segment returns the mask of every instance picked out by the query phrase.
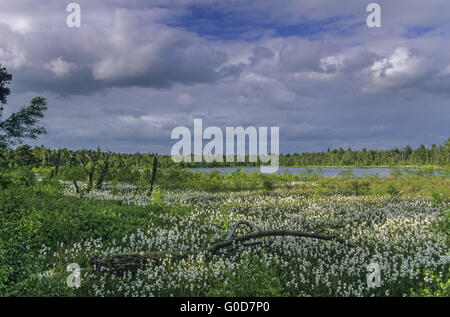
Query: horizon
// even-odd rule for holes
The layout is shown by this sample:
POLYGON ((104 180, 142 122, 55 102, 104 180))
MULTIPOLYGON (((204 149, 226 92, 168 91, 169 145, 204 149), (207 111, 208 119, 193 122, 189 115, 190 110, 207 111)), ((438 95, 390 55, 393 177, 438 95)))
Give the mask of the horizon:
MULTIPOLYGON (((430 147, 434 145, 438 148, 444 147, 445 140, 442 144, 429 144, 424 143, 420 144, 416 147, 409 145, 402 147, 397 147, 385 149, 359 148, 361 149, 338 147, 340 148, 330 148, 330 147, 325 150, 314 152, 290 152, 286 153, 280 152, 281 156, 292 155, 299 154, 297 155, 306 154, 318 154, 342 150, 345 151, 352 150, 350 151, 356 152, 366 150, 367 152, 374 151, 393 151, 398 150, 402 153, 408 146, 414 151, 418 149, 423 145, 427 150, 431 151, 430 147)), ((37 148, 44 147, 52 151, 66 150, 74 152, 85 151, 97 151, 100 146, 101 153, 107 153, 108 149, 104 148, 102 149, 100 145, 98 145, 94 148, 82 148, 74 149, 65 147, 53 148, 46 146, 43 144, 38 145, 38 144, 33 145, 25 142, 25 143, 16 145, 16 146, 11 148, 11 150, 15 150, 19 147, 26 145, 30 146, 32 148, 37 148)), ((159 156, 171 156, 171 153, 145 152, 118 152, 112 151, 112 153, 119 154, 125 154, 129 155, 138 154, 155 154, 159 156)), ((248 152, 245 157, 249 156, 248 152)), ((192 153, 192 158, 195 154, 192 153)), ((446 140, 447 141, 450 139, 450 137, 446 140)), ((226 157, 225 153, 223 156, 226 157)), ((36 141, 36 143, 40 143, 36 141)))

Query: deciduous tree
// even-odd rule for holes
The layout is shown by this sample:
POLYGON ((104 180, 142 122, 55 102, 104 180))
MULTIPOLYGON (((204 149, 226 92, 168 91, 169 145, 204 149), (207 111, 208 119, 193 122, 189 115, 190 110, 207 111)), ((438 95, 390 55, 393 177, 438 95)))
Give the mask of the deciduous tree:
POLYGON ((39 126, 39 121, 44 115, 45 110, 47 110, 47 103, 45 98, 41 97, 37 97, 31 100, 30 105, 21 107, 19 111, 11 113, 8 118, 2 121, 3 111, 3 105, 7 104, 7 98, 10 94, 10 90, 8 86, 12 79, 12 75, 5 68, 0 65, 0 150, 9 147, 9 146, 22 143, 24 138, 36 139, 38 136, 46 133, 45 127, 39 126))

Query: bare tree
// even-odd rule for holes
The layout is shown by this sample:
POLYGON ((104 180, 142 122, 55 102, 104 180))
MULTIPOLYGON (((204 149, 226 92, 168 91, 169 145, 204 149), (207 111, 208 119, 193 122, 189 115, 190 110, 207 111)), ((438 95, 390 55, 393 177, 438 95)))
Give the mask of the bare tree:
POLYGON ((89 154, 85 153, 85 157, 87 157, 89 161, 88 163, 84 163, 80 158, 79 161, 80 164, 87 176, 88 188, 88 190, 91 190, 93 187, 93 178, 95 170, 96 164, 97 163, 95 159, 96 158, 91 157, 89 154), (87 166, 90 161, 91 165, 89 170, 88 171, 87 166))
POLYGON ((101 172, 98 180, 96 186, 97 189, 101 188, 102 185, 105 177, 107 175, 109 167, 109 162, 112 152, 108 150, 108 152, 104 163, 101 169, 101 172))

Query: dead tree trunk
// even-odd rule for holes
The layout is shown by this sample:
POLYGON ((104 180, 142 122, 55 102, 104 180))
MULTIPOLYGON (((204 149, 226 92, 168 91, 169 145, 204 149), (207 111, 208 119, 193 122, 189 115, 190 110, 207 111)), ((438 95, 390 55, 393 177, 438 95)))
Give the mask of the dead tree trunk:
POLYGON ((148 197, 151 197, 153 189, 153 187, 156 175, 157 169, 157 165, 158 165, 157 161, 157 157, 155 156, 153 163, 152 174, 150 184, 149 190, 147 194, 148 197))
POLYGON ((86 164, 85 164, 80 160, 79 162, 80 164, 87 176, 88 188, 88 190, 91 190, 93 187, 93 178, 95 170, 96 162, 97 161, 92 158, 87 154, 84 155, 89 159, 89 160, 91 163, 91 168, 88 170, 86 166, 88 165, 86 164))
POLYGON ((109 160, 111 156, 111 151, 108 151, 106 159, 102 168, 101 173, 97 182, 96 187, 98 189, 100 189, 103 183, 105 177, 108 172, 109 166, 109 160))
POLYGON ((76 181, 77 180, 73 180, 73 183, 75 187, 76 192, 79 193, 79 187, 76 181))
POLYGON ((203 249, 160 252, 147 252, 125 253, 107 256, 108 257, 95 257, 91 258, 91 265, 93 269, 101 271, 104 270, 116 272, 123 272, 127 270, 136 270, 141 267, 147 265, 160 265, 164 259, 182 259, 199 253, 204 252, 210 255, 217 254, 218 251, 227 247, 234 246, 246 241, 266 237, 283 236, 302 237, 336 242, 352 248, 357 246, 341 237, 336 235, 328 235, 317 233, 307 232, 292 230, 278 230, 256 231, 252 233, 243 235, 233 238, 234 235, 239 225, 244 224, 253 230, 251 224, 246 221, 239 220, 231 229, 226 239, 203 249))
POLYGON ((61 164, 61 154, 59 150, 58 150, 56 159, 54 163, 55 167, 55 169, 51 171, 50 179, 57 176, 59 171, 59 168, 61 164))

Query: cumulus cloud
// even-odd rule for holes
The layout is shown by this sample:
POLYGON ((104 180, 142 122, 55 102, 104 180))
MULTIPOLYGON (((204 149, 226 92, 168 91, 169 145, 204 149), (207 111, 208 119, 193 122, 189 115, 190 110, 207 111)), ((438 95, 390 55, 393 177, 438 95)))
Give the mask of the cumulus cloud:
POLYGON ((424 56, 417 52, 404 47, 399 47, 389 56, 377 61, 371 66, 369 70, 372 81, 370 87, 364 88, 369 91, 388 90, 392 90, 406 88, 419 84, 431 73, 430 65, 424 56))
MULTIPOLYGON (((49 31, 50 26, 46 20, 34 22, 33 33, 18 33, 9 26, 0 24, 0 61, 7 66, 17 69, 26 66, 33 66, 23 70, 28 74, 22 84, 29 90, 29 83, 34 77, 36 85, 33 89, 73 94, 85 93, 89 94, 96 90, 100 90, 114 86, 123 87, 139 86, 144 87, 169 88, 174 84, 212 83, 225 79, 235 79, 241 71, 241 66, 228 63, 228 53, 193 33, 161 23, 161 20, 172 19, 174 15, 167 9, 156 8, 148 9, 102 7, 98 10, 112 11, 111 20, 107 21, 88 14, 83 15, 84 26, 80 29, 70 29, 61 25, 61 32, 49 31), (43 69, 49 70, 58 80, 41 79, 43 69)), ((13 18, 11 24, 15 23, 13 18)))
POLYGON ((274 54, 269 48, 260 46, 258 46, 253 49, 253 56, 251 56, 250 61, 251 64, 254 65, 258 64, 261 61, 265 59, 269 59, 269 60, 273 58, 274 54))
POLYGON ((0 46, 0 64, 5 65, 11 68, 12 69, 20 69, 25 66, 30 64, 28 60, 26 55, 22 52, 18 51, 17 49, 13 48, 11 50, 3 49, 0 46))
POLYGON ((170 130, 177 126, 189 126, 194 118, 203 118, 205 124, 219 126, 280 126, 281 150, 293 152, 320 150, 344 144, 354 147, 376 144, 380 146, 400 146, 428 141, 439 143, 448 136, 448 96, 450 89, 450 51, 448 12, 450 2, 413 0, 407 5, 397 1, 381 1, 383 28, 371 30, 364 25, 367 13, 361 3, 353 1, 342 3, 320 0, 246 1, 232 2, 209 0, 187 0, 172 2, 161 0, 101 0, 97 1, 79 0, 82 10, 82 28, 65 27, 65 3, 57 0, 36 1, 30 0, 3 0, 0 4, 0 62, 13 72, 13 93, 8 101, 13 104, 23 104, 38 93, 49 99, 49 109, 45 123, 50 133, 38 141, 52 146, 89 147, 105 144, 118 151, 146 151, 154 149, 161 153, 168 153, 170 148, 170 130), (414 128, 420 122, 422 129, 420 133, 414 128))
POLYGON ((295 73, 309 71, 320 71, 320 60, 324 53, 320 43, 317 43, 306 40, 298 40, 294 43, 287 44, 280 50, 279 65, 281 70, 286 72, 295 73))
POLYGON ((62 57, 59 57, 52 59, 49 63, 45 65, 45 68, 51 71, 55 76, 60 77, 64 77, 71 73, 69 72, 77 66, 72 63, 71 63, 64 61, 62 57))
POLYGON ((218 51, 209 46, 194 35, 155 23, 144 23, 143 13, 121 9, 116 11, 114 18, 114 24, 110 33, 99 53, 99 61, 93 65, 93 77, 97 80, 110 81, 118 85, 161 86, 170 86, 171 83, 214 82, 220 74, 217 70, 227 59, 226 52, 218 51))
POLYGON ((363 47, 352 47, 336 54, 327 56, 320 59, 320 67, 323 72, 329 73, 333 73, 342 72, 347 74, 351 74, 362 70, 371 65, 378 57, 375 53, 370 51, 363 47))

